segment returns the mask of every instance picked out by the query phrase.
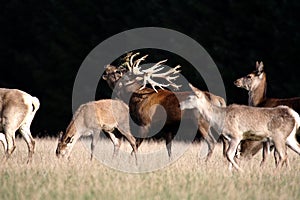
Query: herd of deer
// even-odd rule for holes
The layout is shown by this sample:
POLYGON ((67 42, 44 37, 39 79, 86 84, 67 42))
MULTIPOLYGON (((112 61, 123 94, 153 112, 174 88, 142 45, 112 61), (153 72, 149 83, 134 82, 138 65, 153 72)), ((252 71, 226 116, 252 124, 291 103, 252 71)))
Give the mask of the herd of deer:
MULTIPOLYGON (((101 131, 107 135, 114 145, 114 156, 118 153, 123 136, 127 139, 133 149, 132 153, 137 161, 136 152, 145 137, 146 138, 152 125, 162 120, 159 106, 164 108, 167 117, 163 127, 160 132, 165 140, 169 157, 172 157, 171 145, 186 109, 193 109, 191 119, 195 119, 199 132, 208 145, 209 151, 206 159, 210 158, 214 149, 215 141, 211 131, 211 127, 217 131, 223 144, 223 154, 228 159, 230 169, 233 167, 239 171, 243 171, 236 162, 238 156, 247 158, 253 156, 262 149, 263 157, 261 164, 264 164, 270 152, 270 147, 274 145, 274 155, 276 167, 280 168, 284 163, 288 166, 287 146, 300 155, 300 146, 296 139, 296 135, 300 125, 300 98, 282 99, 266 98, 266 75, 264 71, 262 62, 256 62, 256 70, 246 76, 236 80, 234 84, 238 87, 245 88, 249 93, 248 106, 235 104, 227 106, 223 98, 210 93, 199 90, 190 84, 192 91, 184 92, 172 92, 163 88, 172 87, 176 89, 181 87, 173 82, 178 76, 180 65, 163 72, 165 60, 158 63, 147 69, 140 68, 140 64, 147 56, 136 59, 139 53, 129 53, 124 59, 124 63, 120 66, 107 65, 102 77, 117 94, 119 99, 109 99, 90 102, 82 105, 78 108, 65 132, 60 134, 56 152, 58 157, 69 157, 72 149, 77 140, 82 136, 92 136, 91 151, 91 160, 93 156, 93 152, 101 131), (133 136, 130 129, 130 117, 138 126, 137 133, 133 136), (147 83, 153 88, 146 87, 147 83), (157 81, 163 80, 164 84, 157 81)), ((18 129, 28 145, 28 163, 32 160, 35 143, 30 131, 30 126, 36 112, 39 108, 39 100, 22 91, 13 89, 0 89, 0 139, 6 152, 5 160, 11 155, 15 148, 15 133, 18 129)))

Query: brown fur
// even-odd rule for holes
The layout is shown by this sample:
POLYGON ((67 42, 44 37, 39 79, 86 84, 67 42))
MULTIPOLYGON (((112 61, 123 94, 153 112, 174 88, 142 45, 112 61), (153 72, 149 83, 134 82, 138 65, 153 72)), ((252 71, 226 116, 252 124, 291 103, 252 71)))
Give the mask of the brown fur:
POLYGON ((136 142, 130 131, 129 124, 129 113, 128 106, 121 101, 117 100, 106 99, 87 103, 80 106, 75 113, 72 120, 67 128, 65 133, 61 135, 59 141, 56 152, 57 156, 66 156, 68 157, 73 147, 76 142, 81 136, 85 136, 92 135, 91 151, 91 160, 93 157, 93 152, 95 144, 98 140, 99 135, 102 130, 107 133, 114 145, 114 156, 118 153, 119 148, 121 144, 121 141, 119 137, 119 133, 124 136, 128 140, 131 145, 133 149, 134 155, 136 152, 136 142))
POLYGON ((6 159, 12 154, 16 147, 15 144, 15 131, 19 130, 26 142, 28 146, 28 162, 30 162, 32 158, 34 152, 35 142, 31 135, 30 128, 31 123, 34 117, 36 112, 39 108, 40 104, 38 99, 20 90, 14 89, 10 89, 0 88, 0 132, 3 132, 5 136, 5 141, 3 141, 4 146, 6 153, 6 159))
MULTIPOLYGON (((171 141, 175 135, 183 114, 179 106, 179 102, 186 98, 192 92, 178 92, 174 93, 167 90, 159 90, 156 93, 153 89, 147 88, 140 90, 139 89, 141 85, 137 82, 127 83, 134 79, 130 74, 125 78, 120 79, 116 81, 115 76, 111 73, 116 73, 118 68, 110 65, 106 67, 106 72, 103 76, 103 79, 107 81, 109 86, 116 91, 120 98, 129 103, 130 114, 132 118, 139 126, 139 133, 140 137, 137 141, 137 147, 142 142, 143 138, 147 137, 150 125, 155 123, 161 121, 159 111, 153 106, 157 104, 163 106, 167 114, 167 120, 162 130, 164 133, 163 137, 165 137, 168 154, 171 158, 171 141), (126 99, 128 95, 131 99, 126 99)), ((209 146, 209 152, 206 159, 209 159, 212 154, 214 147, 214 140, 212 136, 208 122, 201 117, 200 116, 197 122, 200 133, 209 146)), ((207 97, 211 99, 212 103, 219 106, 227 106, 223 98, 217 96, 207 92, 207 97)))
MULTIPOLYGON (((293 108, 296 112, 300 113, 300 97, 288 98, 287 99, 269 98, 266 97, 267 85, 267 81, 266 74, 264 71, 264 66, 262 62, 256 62, 256 70, 245 76, 236 80, 234 83, 237 87, 241 87, 249 91, 248 105, 258 107, 275 107, 281 105, 285 105, 293 108)), ((241 143, 241 154, 243 157, 250 158, 256 154, 263 146, 262 142, 256 141, 245 141, 241 143)), ((267 157, 263 156, 262 165, 267 157)))
POLYGON ((229 147, 226 154, 229 161, 236 169, 241 170, 234 159, 238 146, 242 140, 271 140, 274 144, 276 152, 279 156, 279 160, 276 167, 281 167, 283 163, 287 161, 286 144, 293 150, 300 155, 300 147, 295 138, 295 136, 300 124, 300 116, 293 110, 286 106, 280 106, 273 108, 260 108, 238 105, 231 105, 225 108, 219 107, 211 104, 205 96, 202 91, 190 85, 196 95, 192 95, 185 101, 181 102, 181 108, 186 109, 197 108, 206 120, 227 139, 229 143, 229 147))

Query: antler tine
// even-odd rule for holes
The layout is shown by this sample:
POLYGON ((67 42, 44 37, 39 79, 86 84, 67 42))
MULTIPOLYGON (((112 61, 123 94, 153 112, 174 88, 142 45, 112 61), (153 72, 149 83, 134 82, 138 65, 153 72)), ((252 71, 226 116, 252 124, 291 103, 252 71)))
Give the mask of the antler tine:
POLYGON ((157 86, 158 87, 162 89, 163 90, 165 89, 162 87, 167 87, 171 84, 161 84, 156 82, 151 79, 151 75, 146 73, 145 72, 144 77, 143 86, 139 89, 141 90, 145 88, 147 83, 148 82, 152 87, 154 91, 155 89, 156 94, 158 92, 155 87, 157 86))
POLYGON ((152 74, 144 74, 143 82, 143 86, 139 89, 141 90, 145 88, 147 83, 149 83, 155 91, 156 92, 158 92, 155 87, 158 87, 162 89, 163 90, 165 89, 162 87, 169 87, 169 86, 173 87, 177 90, 183 85, 178 85, 171 81, 176 79, 180 76, 171 77, 173 76, 165 77, 165 78, 168 82, 168 84, 162 84, 155 81, 151 79, 152 74))
POLYGON ((148 54, 144 56, 135 61, 133 64, 134 67, 138 67, 141 61, 144 61, 147 56, 148 58, 148 54))
POLYGON ((129 52, 131 53, 128 53, 124 59, 125 59, 125 63, 123 63, 124 66, 125 64, 131 73, 133 70, 133 61, 134 57, 135 57, 141 53, 138 52, 134 54, 132 53, 134 52, 129 52))
POLYGON ((157 68, 161 66, 161 65, 167 61, 167 59, 160 61, 156 63, 156 64, 151 67, 147 69, 143 70, 143 72, 148 73, 152 73, 152 74, 156 72, 160 71, 165 68, 163 67, 162 67, 158 69, 157 68))
POLYGON ((174 68, 169 69, 167 72, 157 74, 153 74, 153 77, 162 78, 167 78, 165 77, 171 74, 179 74, 177 73, 181 72, 181 70, 177 70, 182 66, 178 65, 174 68))
POLYGON ((134 62, 132 66, 132 70, 133 74, 138 75, 140 75, 144 73, 140 71, 140 67, 139 66, 140 62, 144 61, 147 56, 148 58, 148 55, 143 56, 142 58, 140 58, 134 62))
POLYGON ((126 55, 126 63, 124 63, 128 68, 131 73, 137 76, 134 81, 139 81, 143 80, 143 84, 140 90, 144 89, 148 83, 150 84, 155 92, 158 92, 156 88, 157 87, 162 88, 160 89, 164 90, 164 87, 168 87, 171 86, 177 89, 182 86, 180 85, 176 85, 173 81, 179 77, 180 76, 171 76, 180 72, 180 70, 177 70, 181 67, 179 65, 174 68, 172 68, 165 72, 161 73, 156 73, 164 69, 165 68, 160 66, 166 62, 167 62, 167 59, 158 62, 151 67, 147 69, 143 70, 139 66, 141 62, 145 60, 148 56, 149 55, 146 55, 134 61, 134 58, 140 53, 131 54, 133 53, 126 55), (168 84, 162 84, 155 81, 151 78, 161 78, 166 80, 168 84))
POLYGON ((139 52, 136 53, 130 56, 130 63, 129 61, 130 66, 133 66, 133 58, 140 54, 139 52))
POLYGON ((158 74, 152 74, 152 77, 159 78, 163 78, 169 82, 171 86, 177 88, 177 90, 180 86, 181 88, 181 86, 175 84, 172 80, 176 80, 179 76, 178 75, 176 76, 170 76, 173 75, 177 74, 182 70, 178 70, 181 66, 179 65, 174 68, 172 68, 166 72, 158 74))
POLYGON ((176 90, 180 90, 178 89, 183 85, 177 85, 174 83, 171 83, 170 86, 174 87, 176 90))

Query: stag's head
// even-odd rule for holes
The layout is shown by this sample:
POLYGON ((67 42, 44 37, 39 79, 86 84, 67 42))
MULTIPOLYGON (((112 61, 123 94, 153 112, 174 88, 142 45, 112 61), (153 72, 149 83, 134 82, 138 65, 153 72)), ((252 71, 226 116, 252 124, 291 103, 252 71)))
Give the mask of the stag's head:
POLYGON ((105 80, 106 80, 110 88, 113 89, 118 81, 127 73, 127 69, 123 67, 122 66, 118 67, 111 65, 107 65, 105 68, 105 74, 101 77, 105 80))
POLYGON ((163 89, 163 87, 167 87, 171 86, 177 89, 181 86, 176 84, 172 82, 179 77, 177 76, 172 76, 180 72, 180 70, 177 70, 181 67, 179 65, 165 72, 157 73, 164 69, 163 65, 167 60, 160 61, 147 69, 141 69, 140 64, 149 55, 146 55, 137 59, 136 58, 140 53, 128 53, 124 59, 124 63, 118 67, 113 66, 108 64, 105 68, 105 72, 102 78, 107 81, 108 84, 112 89, 116 87, 120 88, 129 87, 133 84, 139 83, 140 90, 144 89, 149 82, 152 87, 157 93, 156 87, 163 89), (168 83, 162 84, 154 81, 154 79, 163 79, 168 83))
POLYGON ((234 83, 237 87, 240 87, 245 89, 249 91, 251 91, 258 87, 261 82, 265 79, 264 67, 263 62, 260 62, 260 64, 257 60, 256 65, 256 70, 249 74, 241 78, 237 79, 234 83))
POLYGON ((66 133, 60 132, 56 152, 57 157, 69 157, 71 151, 77 139, 73 133, 75 133, 75 131, 70 131, 67 129, 66 133))

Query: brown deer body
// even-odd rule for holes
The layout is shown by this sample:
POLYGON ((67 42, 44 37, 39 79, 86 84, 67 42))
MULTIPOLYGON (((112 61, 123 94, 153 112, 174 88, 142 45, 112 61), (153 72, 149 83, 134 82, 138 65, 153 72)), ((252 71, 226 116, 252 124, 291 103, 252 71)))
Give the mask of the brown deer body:
POLYGON ((114 145, 114 155, 117 154, 121 144, 120 135, 123 135, 129 142, 133 149, 136 159, 136 142, 130 131, 129 124, 129 113, 128 106, 121 101, 117 100, 106 99, 87 103, 80 106, 75 113, 72 120, 67 128, 65 133, 60 136, 59 141, 56 152, 56 156, 69 157, 72 149, 78 139, 82 136, 87 136, 92 135, 91 152, 91 160, 93 157, 93 151, 101 131, 105 132, 110 138, 114 145))
MULTIPOLYGON (((155 83, 154 86, 150 83, 153 87, 153 89, 142 87, 141 89, 141 84, 136 81, 136 76, 130 74, 129 70, 123 70, 114 66, 110 65, 106 67, 106 74, 102 76, 108 83, 108 85, 118 93, 119 98, 124 99, 125 102, 129 102, 130 115, 134 121, 139 127, 138 133, 140 137, 137 141, 137 146, 139 146, 143 139, 148 136, 149 129, 151 125, 161 121, 162 120, 157 105, 163 106, 167 116, 166 121, 161 131, 166 142, 166 145, 169 157, 171 157, 171 142, 176 133, 183 115, 184 114, 180 109, 179 102, 185 99, 192 92, 178 92, 174 93, 170 91, 161 89, 157 90, 154 87, 158 85, 160 88, 159 84, 155 83)), ((197 121, 198 128, 204 139, 207 142, 209 150, 207 157, 207 160, 211 155, 214 148, 214 139, 210 131, 209 123, 202 118, 197 121)), ((224 99, 209 93, 206 93, 213 103, 219 106, 226 106, 224 99)), ((132 62, 129 66, 135 65, 132 62)), ((136 62, 138 63, 142 60, 138 60, 136 62)), ((166 77, 166 79, 171 78, 173 77, 166 77)), ((170 83, 173 87, 174 83, 170 83)), ((134 71, 134 68, 130 71, 134 71)), ((176 72, 177 74, 176 68, 174 68, 176 72)))
MULTIPOLYGON (((287 99, 269 98, 266 97, 267 85, 266 73, 264 71, 264 66, 262 62, 256 62, 256 70, 249 74, 241 78, 237 79, 234 83, 237 87, 245 88, 248 92, 248 105, 258 107, 275 107, 281 105, 285 105, 290 107, 298 113, 300 113, 300 97, 288 98, 287 99)), ((244 156, 249 158, 253 156, 262 148, 263 144, 258 141, 246 141, 241 144, 241 151, 244 156), (249 151, 245 151, 246 148, 249 151)), ((267 159, 264 152, 262 163, 267 159)))
POLYGON ((269 140, 274 143, 275 149, 279 156, 279 160, 276 167, 281 167, 284 162, 286 162, 287 158, 286 145, 300 155, 300 147, 295 137, 300 124, 300 116, 293 110, 286 106, 280 106, 273 108, 260 108, 248 106, 236 105, 231 105, 225 108, 218 107, 210 103, 210 101, 205 97, 204 93, 191 85, 190 85, 196 94, 189 96, 187 100, 180 103, 181 109, 189 109, 196 108, 205 119, 229 141, 229 147, 226 153, 228 161, 238 170, 242 170, 234 160, 237 148, 241 141, 246 140, 269 140))
POLYGON ((16 147, 15 142, 15 131, 19 130, 26 142, 28 147, 28 162, 32 161, 33 152, 34 154, 35 142, 30 131, 30 127, 33 119, 36 113, 39 108, 40 104, 38 99, 20 90, 14 89, 10 89, 0 88, 0 130, 5 136, 5 140, 2 141, 4 148, 6 152, 6 159, 12 154, 16 147))
MULTIPOLYGON (((188 96, 192 94, 191 92, 178 92, 174 93, 170 91, 166 90, 160 90, 156 93, 153 89, 146 88, 144 89, 133 92, 132 96, 129 103, 130 111, 132 118, 137 124, 141 126, 139 134, 141 135, 141 138, 147 137, 147 134, 151 125, 159 122, 162 120, 160 116, 159 111, 155 109, 155 106, 158 105, 162 106, 166 112, 167 118, 164 126, 162 130, 165 139, 169 156, 171 156, 171 141, 175 135, 183 116, 186 117, 191 117, 192 120, 195 116, 186 116, 185 113, 180 110, 179 103, 184 100, 188 96), (144 96, 140 94, 148 94, 144 96)), ((203 117, 198 116, 200 119, 194 122, 198 124, 197 125, 203 139, 207 142, 209 150, 207 157, 208 160, 212 154, 215 145, 213 144, 215 143, 211 133, 209 123, 202 118, 203 117)), ((210 98, 218 99, 214 103, 219 106, 223 107, 226 105, 224 99, 207 92, 205 94, 210 98)), ((142 142, 142 139, 139 139, 138 142, 142 142)))

